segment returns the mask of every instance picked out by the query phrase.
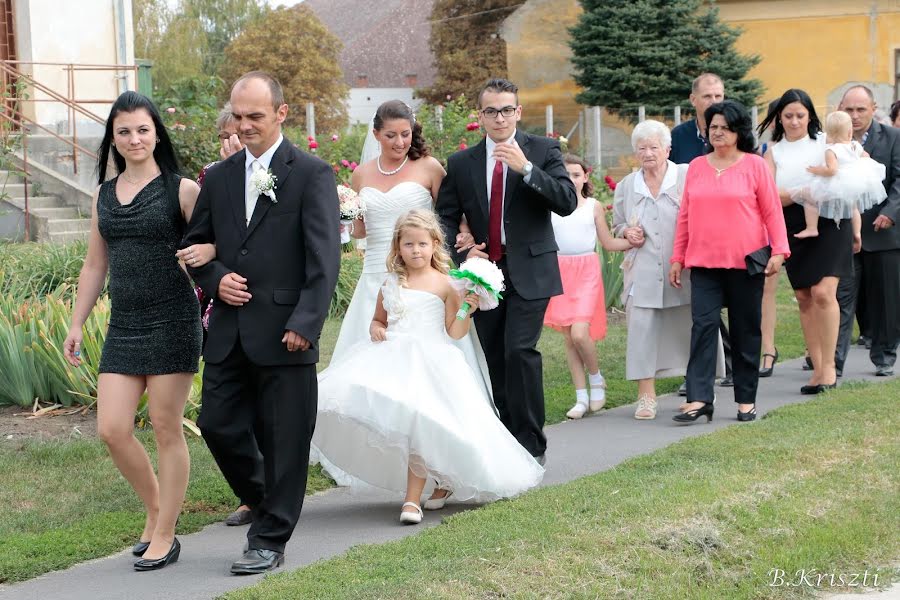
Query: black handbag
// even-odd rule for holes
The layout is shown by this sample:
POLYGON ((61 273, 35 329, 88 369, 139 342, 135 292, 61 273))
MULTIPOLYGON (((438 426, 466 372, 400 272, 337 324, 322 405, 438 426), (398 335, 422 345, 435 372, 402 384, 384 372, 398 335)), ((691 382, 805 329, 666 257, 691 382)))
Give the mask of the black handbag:
POLYGON ((745 262, 748 273, 751 276, 755 276, 764 273, 771 256, 771 246, 767 245, 745 256, 745 262))

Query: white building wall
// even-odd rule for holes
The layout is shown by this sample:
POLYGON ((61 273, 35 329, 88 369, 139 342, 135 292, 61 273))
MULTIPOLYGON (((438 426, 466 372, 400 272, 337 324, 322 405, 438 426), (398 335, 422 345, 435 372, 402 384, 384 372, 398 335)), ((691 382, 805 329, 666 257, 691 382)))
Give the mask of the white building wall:
POLYGON ((397 99, 402 100, 414 108, 421 104, 420 100, 413 98, 413 88, 351 88, 348 101, 348 111, 350 124, 366 124, 370 123, 375 112, 379 105, 386 101, 397 99))
MULTIPOLYGON (((25 63, 65 63, 58 65, 20 65, 22 70, 33 75, 36 80, 64 96, 68 97, 68 77, 65 64, 88 65, 134 65, 134 48, 132 8, 132 0, 15 0, 15 31, 19 60, 25 63)), ((84 107, 103 118, 107 116, 111 103, 123 90, 136 88, 135 72, 124 70, 80 70, 74 72, 75 101, 99 101, 86 103, 84 107)), ((34 100, 31 116, 43 125, 65 134, 68 121, 66 106, 58 102, 43 102, 49 97, 45 94, 33 90, 29 93, 34 100)), ((83 123, 90 131, 87 118, 78 117, 80 132, 83 123)))

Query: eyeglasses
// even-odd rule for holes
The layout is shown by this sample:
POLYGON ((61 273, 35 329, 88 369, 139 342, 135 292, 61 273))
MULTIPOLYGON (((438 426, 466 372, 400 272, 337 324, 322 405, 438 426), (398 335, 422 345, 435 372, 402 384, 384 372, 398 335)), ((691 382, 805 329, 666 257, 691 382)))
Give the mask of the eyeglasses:
POLYGON ((488 107, 481 110, 481 114, 488 119, 495 119, 499 113, 504 117, 508 118, 513 116, 516 113, 517 107, 510 105, 499 109, 492 107, 488 107))

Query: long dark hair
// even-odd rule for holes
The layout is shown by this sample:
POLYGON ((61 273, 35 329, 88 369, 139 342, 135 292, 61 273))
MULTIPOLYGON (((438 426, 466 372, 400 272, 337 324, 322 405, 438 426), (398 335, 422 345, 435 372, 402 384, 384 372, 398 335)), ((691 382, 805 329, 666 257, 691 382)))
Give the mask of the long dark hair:
POLYGON ((406 120, 411 124, 412 132, 411 141, 408 155, 411 160, 416 160, 422 157, 429 155, 429 151, 422 133, 422 125, 415 119, 415 115, 411 107, 401 100, 392 100, 382 103, 377 110, 373 122, 374 130, 381 131, 384 126, 385 121, 396 119, 406 120))
MULTIPOLYGON (((737 134, 737 149, 746 153, 756 153, 756 141, 753 134, 752 119, 750 114, 744 105, 734 100, 726 100, 712 105, 703 113, 708 129, 714 115, 722 115, 729 129, 737 134)), ((712 145, 708 143, 708 154, 713 151, 712 145)))
POLYGON ((774 127, 771 138, 773 142, 777 142, 784 138, 784 128, 779 117, 787 105, 797 102, 801 103, 807 110, 809 114, 808 132, 810 139, 816 139, 822 127, 810 97, 806 92, 800 89, 792 88, 785 91, 781 97, 770 106, 767 116, 760 124, 758 131, 762 132, 774 122, 774 127))
POLYGON ((153 156, 163 176, 165 183, 168 189, 172 177, 180 174, 180 170, 171 140, 158 110, 151 100, 145 96, 133 91, 126 91, 119 96, 112 106, 106 124, 104 135, 98 151, 98 183, 102 184, 106 179, 106 171, 111 151, 117 174, 122 173, 126 167, 125 159, 116 149, 113 145, 114 131, 114 121, 117 115, 123 112, 132 113, 140 109, 146 110, 152 119, 158 140, 153 152, 153 156))

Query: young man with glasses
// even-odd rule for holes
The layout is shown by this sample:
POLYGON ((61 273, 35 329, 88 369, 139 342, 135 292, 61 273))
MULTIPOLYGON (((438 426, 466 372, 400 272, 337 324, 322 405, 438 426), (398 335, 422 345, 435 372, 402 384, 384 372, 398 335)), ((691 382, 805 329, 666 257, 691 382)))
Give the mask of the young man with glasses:
POLYGON ((476 241, 476 246, 461 252, 449 247, 457 264, 471 257, 488 258, 503 270, 506 288, 498 309, 476 312, 474 320, 489 368, 494 400, 503 423, 525 449, 543 465, 547 441, 542 430, 545 418, 541 356, 536 347, 542 330, 544 313, 550 297, 563 293, 556 256, 557 246, 551 224, 550 211, 564 216, 573 212, 578 204, 575 189, 566 171, 558 142, 550 138, 531 135, 516 129, 522 113, 515 84, 503 79, 492 79, 485 84, 478 97, 479 121, 486 135, 481 143, 452 155, 438 196, 436 209, 448 240, 455 240, 464 214, 476 241))

